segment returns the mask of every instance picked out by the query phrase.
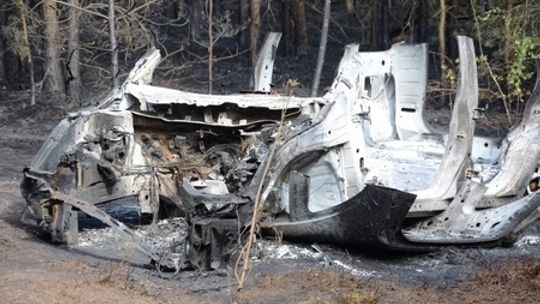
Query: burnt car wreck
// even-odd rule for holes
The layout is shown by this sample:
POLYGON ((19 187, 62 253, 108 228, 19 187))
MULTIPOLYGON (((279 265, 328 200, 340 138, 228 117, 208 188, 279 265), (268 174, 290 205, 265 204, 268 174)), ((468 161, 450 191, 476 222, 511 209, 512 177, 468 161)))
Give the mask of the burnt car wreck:
POLYGON ((25 172, 21 190, 28 203, 28 211, 57 243, 75 243, 77 239, 77 211, 81 211, 99 219, 135 241, 139 249, 155 261, 160 262, 160 253, 154 252, 128 228, 95 206, 128 196, 136 198, 141 213, 157 215, 164 208, 175 208, 188 219, 189 227, 185 260, 196 269, 220 268, 227 260, 229 245, 236 244, 250 221, 254 206, 260 210, 258 224, 262 231, 279 231, 286 238, 354 246, 369 245, 398 250, 419 251, 451 244, 499 244, 511 241, 540 216, 540 194, 527 186, 536 177, 540 153, 540 77, 526 106, 522 120, 513 127, 504 139, 474 136, 475 122, 484 118, 478 104, 478 86, 475 54, 472 39, 459 36, 459 82, 448 133, 443 134, 433 129, 424 118, 424 102, 426 98, 428 52, 426 44, 397 44, 382 52, 358 52, 358 45, 347 46, 330 90, 323 97, 309 98, 263 94, 269 92, 276 46, 280 35, 270 35, 261 52, 254 78, 254 93, 226 96, 189 93, 150 85, 153 71, 160 61, 159 51, 151 50, 138 62, 121 88, 98 106, 69 115, 54 130, 25 172))

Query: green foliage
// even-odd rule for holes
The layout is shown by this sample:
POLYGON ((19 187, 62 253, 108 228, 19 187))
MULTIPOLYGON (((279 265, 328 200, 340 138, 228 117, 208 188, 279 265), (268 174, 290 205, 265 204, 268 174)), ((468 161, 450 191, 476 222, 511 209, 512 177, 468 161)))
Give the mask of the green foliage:
POLYGON ((486 5, 479 2, 471 1, 476 11, 485 10, 477 15, 481 36, 481 42, 486 54, 478 57, 480 80, 484 79, 488 86, 487 91, 497 93, 495 97, 501 98, 499 91, 489 87, 491 82, 485 79, 491 78, 498 82, 509 102, 522 102, 525 94, 523 87, 525 82, 534 75, 534 65, 531 60, 535 53, 539 51, 540 41, 537 31, 537 23, 540 16, 540 8, 529 1, 510 3, 506 1, 495 1, 494 7, 486 9, 486 5), (490 68, 494 75, 489 75, 489 70, 485 68, 487 64, 490 68))
POLYGON ((506 78, 507 83, 510 88, 510 94, 516 97, 519 101, 523 101, 523 91, 522 86, 524 81, 529 79, 533 76, 533 72, 526 67, 526 62, 534 56, 534 52, 535 46, 532 37, 524 37, 515 40, 513 44, 513 61, 510 67, 510 70, 506 78))

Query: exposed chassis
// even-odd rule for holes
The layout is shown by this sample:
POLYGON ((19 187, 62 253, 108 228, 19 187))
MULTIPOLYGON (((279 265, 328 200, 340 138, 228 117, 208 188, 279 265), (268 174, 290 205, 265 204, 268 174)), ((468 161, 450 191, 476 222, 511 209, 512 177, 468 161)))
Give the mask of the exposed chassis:
POLYGON ((332 87, 323 97, 307 98, 261 94, 270 90, 271 72, 279 35, 271 34, 260 53, 253 84, 258 93, 226 96, 197 94, 151 86, 152 73, 160 60, 159 51, 151 50, 139 60, 122 87, 97 107, 71 114, 56 127, 25 172, 21 188, 28 205, 28 211, 51 236, 53 242, 76 243, 78 209, 104 221, 135 240, 140 250, 159 263, 160 255, 144 245, 128 228, 94 206, 122 198, 133 197, 138 201, 141 213, 157 214, 173 207, 186 216, 189 223, 187 261, 194 267, 204 269, 218 268, 227 260, 230 250, 248 224, 256 200, 263 213, 258 226, 263 231, 279 231, 287 238, 334 243, 352 247, 366 244, 399 250, 424 250, 447 244, 492 244, 511 240, 540 216, 540 195, 527 187, 535 177, 540 156, 540 77, 526 106, 522 121, 513 127, 506 138, 487 138, 474 136, 475 121, 483 118, 478 107, 476 63, 472 39, 458 36, 460 60, 459 83, 448 133, 435 132, 424 119, 423 110, 426 96, 427 48, 425 44, 398 44, 383 52, 359 52, 357 44, 347 46, 332 87))

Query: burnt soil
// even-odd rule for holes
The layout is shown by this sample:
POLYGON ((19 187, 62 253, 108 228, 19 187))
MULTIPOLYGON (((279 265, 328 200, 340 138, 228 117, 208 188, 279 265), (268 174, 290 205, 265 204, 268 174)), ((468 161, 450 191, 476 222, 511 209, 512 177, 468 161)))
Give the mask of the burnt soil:
MULTIPOLYGON (((148 266, 148 261, 134 252, 133 248, 113 238, 115 233, 90 221, 81 223, 83 245, 72 247, 51 245, 35 226, 21 223, 21 214, 24 204, 19 192, 19 184, 22 170, 38 150, 49 132, 70 109, 51 102, 52 98, 40 98, 36 106, 25 106, 29 96, 0 92, 0 156, 0 257, 0 303, 406 303, 411 302, 428 303, 518 303, 536 303, 540 297, 540 225, 536 222, 515 245, 509 248, 466 248, 446 247, 434 252, 416 255, 366 251, 361 249, 352 251, 321 244, 296 244, 269 239, 258 242, 259 251, 245 288, 238 293, 233 270, 209 272, 188 271, 162 277, 159 273, 148 266)), ((432 122, 446 121, 449 115, 437 107, 432 122)), ((177 237, 182 237, 182 219, 177 226, 166 225, 177 237)), ((115 215, 126 220, 130 216, 119 212, 115 215)))

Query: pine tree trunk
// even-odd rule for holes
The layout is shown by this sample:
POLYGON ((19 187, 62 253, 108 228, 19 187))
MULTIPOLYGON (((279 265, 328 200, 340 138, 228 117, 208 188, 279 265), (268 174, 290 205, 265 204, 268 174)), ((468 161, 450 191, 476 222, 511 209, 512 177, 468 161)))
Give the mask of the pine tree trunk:
POLYGON ((119 74, 118 59, 118 47, 116 37, 115 11, 114 8, 114 0, 108 0, 109 8, 109 29, 111 49, 111 69, 113 85, 114 88, 117 88, 119 85, 118 72, 119 74))
POLYGON ((446 46, 445 53, 446 58, 459 58, 457 38, 456 40, 455 37, 452 37, 452 33, 459 32, 460 21, 456 19, 456 13, 452 12, 461 5, 459 0, 450 0, 450 2, 446 1, 446 7, 447 7, 446 11, 445 32, 445 46, 446 46), (448 40, 446 37, 451 37, 448 40))
POLYGON ((296 50, 298 55, 306 55, 307 53, 308 42, 307 39, 307 33, 305 13, 305 0, 292 0, 293 4, 292 10, 294 18, 296 33, 296 50))
POLYGON ((373 10, 371 17, 371 23, 372 23, 370 36, 371 48, 372 50, 376 50, 378 51, 387 49, 389 45, 388 34, 388 17, 387 0, 374 0, 371 2, 373 10))
MULTIPOLYGON (((250 11, 249 2, 245 0, 241 0, 239 6, 239 23, 238 21, 239 26, 242 26, 246 24, 246 20, 249 20, 250 15, 250 11)), ((243 29, 239 31, 238 36, 238 43, 240 47, 240 49, 245 50, 249 48, 249 41, 248 30, 244 29, 243 29)))
POLYGON ((79 52, 80 44, 79 38, 80 26, 80 15, 78 7, 79 7, 79 0, 69 0, 69 3, 73 6, 69 7, 69 35, 68 46, 69 58, 67 67, 70 74, 68 86, 68 94, 73 102, 80 105, 81 95, 80 63, 80 50, 79 52))
POLYGON ((202 37, 203 13, 204 9, 203 0, 192 0, 192 3, 190 19, 190 35, 192 40, 198 43, 202 43, 201 38, 202 37))
POLYGON ((380 37, 381 48, 384 50, 388 49, 390 46, 389 33, 390 35, 389 26, 389 12, 390 8, 389 6, 392 1, 390 0, 386 0, 384 1, 380 1, 381 5, 380 14, 378 19, 379 25, 381 30, 380 37))
POLYGON ((325 0, 324 12, 323 23, 321 33, 321 38, 318 56, 315 73, 313 81, 311 96, 313 97, 317 96, 319 88, 320 79, 325 55, 327 41, 329 22, 330 12, 331 0, 325 0))
POLYGON ((21 14, 21 17, 23 28, 25 43, 28 48, 28 56, 26 60, 29 67, 29 71, 31 91, 31 96, 30 105, 32 106, 36 104, 35 80, 34 65, 28 35, 27 17, 28 18, 26 3, 23 3, 21 14))
POLYGON ((258 41, 260 30, 261 25, 260 14, 260 10, 261 0, 250 0, 250 15, 251 19, 250 34, 250 41, 251 63, 253 65, 255 65, 257 57, 258 45, 258 41))
POLYGON ((286 55, 289 56, 293 53, 292 41, 294 36, 292 23, 291 16, 291 7, 290 0, 282 0, 281 5, 282 27, 282 43, 284 47, 286 55))
POLYGON ((428 10, 429 6, 422 3, 421 2, 418 6, 418 21, 415 27, 416 33, 416 38, 414 42, 427 42, 428 39, 427 34, 427 29, 429 25, 428 22, 429 15, 429 11, 428 10))
POLYGON ((208 63, 208 93, 211 94, 213 93, 213 45, 214 41, 213 36, 213 0, 207 0, 208 2, 208 13, 207 11, 208 19, 208 52, 209 56, 208 63))
MULTIPOLYGON (((5 55, 6 51, 2 51, 1 53, 0 51, 0 85, 4 84, 5 83, 7 87, 8 82, 6 76, 5 55)), ((7 23, 7 19, 9 11, 8 10, 7 6, 4 2, 3 4, 0 4, 0 28, 6 25, 7 23)), ((0 50, 7 50, 8 46, 5 37, 0 33, 0 50)))
MULTIPOLYGON (((504 56, 504 62, 507 75, 510 74, 511 67, 512 63, 511 62, 510 57, 512 50, 512 32, 514 24, 513 19, 512 13, 513 5, 513 0, 506 0, 506 20, 505 24, 504 43, 504 48, 503 52, 504 56)), ((506 92, 509 92, 510 90, 509 82, 506 80, 506 92)))
POLYGON ((446 54, 446 37, 445 33, 446 27, 446 4, 445 0, 440 0, 440 18, 438 31, 439 47, 440 62, 441 76, 441 81, 445 80, 444 79, 444 70, 446 54))
POLYGON ((46 91, 57 92, 64 96, 65 89, 60 61, 60 52, 61 42, 59 30, 59 25, 57 7, 56 1, 52 0, 43 0, 42 5, 43 14, 45 25, 44 30, 44 34, 46 42, 45 53, 45 68, 46 74, 44 82, 44 87, 46 91))

